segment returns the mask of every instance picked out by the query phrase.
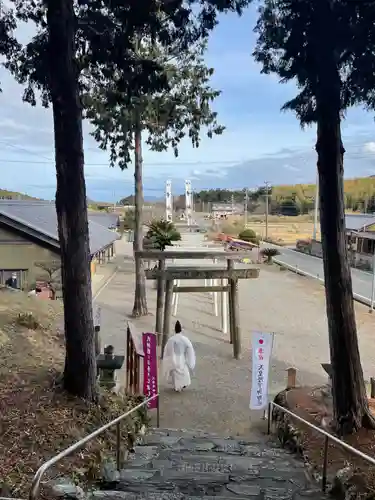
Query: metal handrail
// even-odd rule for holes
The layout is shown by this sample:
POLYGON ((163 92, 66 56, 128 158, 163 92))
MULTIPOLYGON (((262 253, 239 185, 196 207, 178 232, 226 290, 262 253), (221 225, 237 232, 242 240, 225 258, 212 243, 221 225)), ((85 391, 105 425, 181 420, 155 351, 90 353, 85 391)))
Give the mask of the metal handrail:
POLYGON ((326 431, 320 428, 285 408, 272 401, 268 404, 268 435, 271 431, 271 413, 272 407, 274 407, 289 415, 312 429, 325 436, 323 461, 322 484, 322 491, 325 492, 327 484, 328 449, 328 444, 329 440, 334 442, 354 455, 359 457, 375 466, 375 458, 369 456, 357 449, 351 446, 342 440, 326 431))
POLYGON ((159 396, 159 394, 157 394, 147 399, 127 412, 101 427, 64 450, 40 466, 33 479, 29 494, 29 500, 35 500, 39 493, 41 480, 46 471, 52 466, 75 451, 79 449, 88 442, 101 434, 106 430, 116 425, 116 459, 117 469, 120 470, 120 424, 123 419, 127 417, 159 396))

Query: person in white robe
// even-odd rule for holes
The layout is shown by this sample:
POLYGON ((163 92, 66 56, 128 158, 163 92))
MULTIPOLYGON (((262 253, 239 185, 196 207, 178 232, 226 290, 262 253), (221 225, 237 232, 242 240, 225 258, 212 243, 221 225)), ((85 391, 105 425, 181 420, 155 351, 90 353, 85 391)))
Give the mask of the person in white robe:
POLYGON ((191 376, 190 372, 194 370, 196 362, 196 357, 194 348, 191 342, 186 336, 182 334, 182 328, 180 323, 178 320, 175 325, 175 334, 168 340, 163 353, 163 374, 168 384, 172 384, 176 392, 180 392, 191 384, 191 376))

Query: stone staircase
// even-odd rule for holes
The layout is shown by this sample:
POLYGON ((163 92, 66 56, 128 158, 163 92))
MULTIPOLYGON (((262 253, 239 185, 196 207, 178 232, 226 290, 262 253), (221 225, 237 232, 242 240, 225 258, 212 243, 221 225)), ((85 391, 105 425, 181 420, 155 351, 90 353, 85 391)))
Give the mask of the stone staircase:
POLYGON ((272 441, 260 434, 248 439, 234 438, 224 438, 202 432, 165 429, 155 429, 144 437, 141 445, 136 445, 125 466, 114 482, 101 485, 104 489, 92 492, 91 500, 181 500, 198 500, 203 497, 221 500, 248 500, 303 500, 307 497, 313 500, 321 500, 325 498, 319 489, 319 485, 312 483, 308 477, 303 463, 272 441))

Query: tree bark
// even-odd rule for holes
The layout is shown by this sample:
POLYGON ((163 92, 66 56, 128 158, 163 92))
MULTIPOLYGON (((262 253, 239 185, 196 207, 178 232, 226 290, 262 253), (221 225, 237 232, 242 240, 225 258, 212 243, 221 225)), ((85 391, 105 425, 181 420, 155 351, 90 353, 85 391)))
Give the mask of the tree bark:
POLYGON ((57 176, 56 207, 61 257, 61 272, 63 291, 65 337, 66 341, 66 352, 64 378, 64 386, 67 391, 76 396, 92 401, 96 400, 96 363, 94 349, 94 332, 92 312, 92 298, 90 264, 89 238, 84 170, 84 161, 82 127, 82 113, 78 90, 78 76, 75 58, 74 36, 75 32, 75 19, 72 0, 47 0, 47 18, 49 34, 50 86, 53 110, 56 172, 57 176))
POLYGON ((333 12, 329 10, 319 20, 324 19, 328 24, 323 31, 327 37, 319 35, 317 43, 322 43, 319 51, 320 59, 316 63, 319 70, 317 82, 317 139, 316 150, 318 154, 320 217, 326 296, 326 305, 329 335, 330 353, 332 368, 333 409, 334 425, 340 435, 353 433, 363 426, 372 428, 375 423, 369 409, 359 351, 353 297, 351 273, 345 235, 345 216, 343 183, 344 179, 343 159, 344 151, 341 135, 340 115, 341 101, 340 97, 341 83, 335 58, 334 41, 330 38, 329 15, 333 12))
MULTIPOLYGON (((135 184, 135 219, 134 240, 133 247, 134 253, 143 249, 143 240, 142 221, 143 203, 144 201, 143 196, 142 161, 142 146, 141 127, 139 121, 136 125, 134 134, 135 146, 135 170, 134 174, 135 184)), ((148 315, 148 311, 146 295, 146 280, 144 268, 143 259, 135 257, 135 291, 132 316, 137 317, 148 315)))

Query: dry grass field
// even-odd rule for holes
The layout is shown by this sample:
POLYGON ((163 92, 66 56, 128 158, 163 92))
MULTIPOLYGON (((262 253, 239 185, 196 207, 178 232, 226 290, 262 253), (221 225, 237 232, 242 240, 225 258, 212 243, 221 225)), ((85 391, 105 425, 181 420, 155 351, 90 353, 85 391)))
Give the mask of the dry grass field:
MULTIPOLYGON (((290 217, 286 216, 268 216, 268 237, 281 245, 294 245, 297 240, 311 238, 313 233, 313 218, 309 215, 290 217)), ((226 233, 232 236, 237 235, 245 226, 244 216, 234 216, 225 221, 221 225, 221 230, 226 233)), ((263 239, 266 237, 266 231, 265 216, 248 216, 246 227, 252 229, 263 239)), ((320 229, 318 225, 318 231, 320 229)))

